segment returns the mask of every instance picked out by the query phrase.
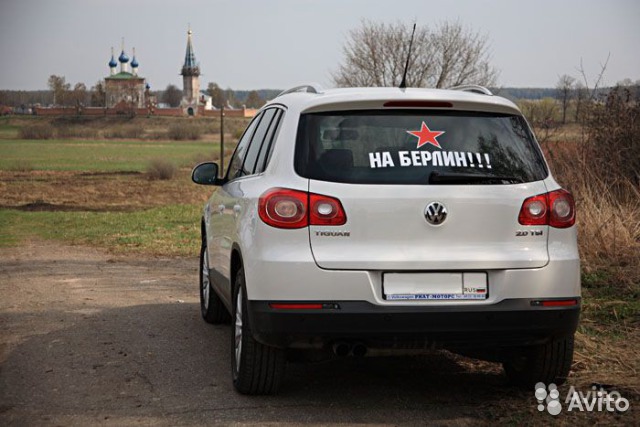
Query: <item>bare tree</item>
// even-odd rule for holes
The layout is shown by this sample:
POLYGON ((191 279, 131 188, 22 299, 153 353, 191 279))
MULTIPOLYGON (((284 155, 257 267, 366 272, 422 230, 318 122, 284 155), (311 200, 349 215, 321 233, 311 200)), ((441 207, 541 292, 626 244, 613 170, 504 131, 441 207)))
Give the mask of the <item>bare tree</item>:
POLYGON ((90 93, 91 105, 94 107, 104 107, 106 99, 105 89, 105 85, 103 80, 99 80, 91 89, 90 93))
POLYGON ((257 91, 254 90, 249 92, 247 97, 245 101, 246 107, 251 108, 258 108, 262 107, 265 103, 265 102, 260 96, 257 91))
POLYGON ((533 128, 538 142, 542 144, 557 138, 559 129, 556 123, 557 109, 557 104, 553 98, 544 98, 539 100, 522 100, 517 103, 519 107, 533 128))
POLYGON ((84 83, 80 82, 75 84, 73 89, 72 96, 75 106, 79 109, 85 106, 87 97, 87 89, 84 83))
POLYGON ((588 94, 588 90, 581 81, 577 81, 574 86, 575 94, 575 114, 574 118, 575 122, 580 122, 582 117, 583 107, 587 98, 588 94))
MULTIPOLYGON (((490 86, 495 85, 498 73, 490 64, 489 44, 487 36, 473 31, 457 22, 444 22, 432 29, 425 27, 417 27, 410 58, 407 76, 407 86, 440 88, 472 83, 490 86)), ((343 49, 344 61, 332 75, 334 82, 337 86, 398 86, 401 81, 408 52, 412 26, 399 22, 388 24, 363 21, 360 27, 351 31, 343 49)))
POLYGON ((70 84, 65 82, 67 81, 64 76, 51 75, 48 80, 48 85, 50 89, 53 93, 53 103, 56 105, 65 105, 66 98, 65 96, 70 89, 70 84))
POLYGON ((556 86, 556 98, 560 101, 562 112, 562 123, 565 124, 566 122, 566 113, 573 94, 575 82, 575 78, 565 74, 565 75, 560 76, 559 80, 556 86))
POLYGON ((584 84, 588 94, 589 101, 592 101, 596 99, 605 73, 607 68, 610 57, 610 53, 609 53, 605 62, 600 64, 600 71, 593 81, 592 87, 590 87, 589 80, 586 72, 584 68, 582 57, 580 61, 580 65, 577 70, 583 78, 584 84))

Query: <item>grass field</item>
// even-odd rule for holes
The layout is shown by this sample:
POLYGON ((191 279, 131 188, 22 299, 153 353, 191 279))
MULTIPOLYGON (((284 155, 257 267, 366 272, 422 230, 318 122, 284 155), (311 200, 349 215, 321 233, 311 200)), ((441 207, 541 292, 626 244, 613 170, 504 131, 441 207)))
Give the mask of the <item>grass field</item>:
POLYGON ((32 238, 56 240, 74 244, 97 246, 111 249, 118 253, 133 253, 170 256, 192 256, 198 253, 199 245, 199 219, 201 215, 201 207, 194 205, 170 205, 161 207, 131 212, 61 212, 57 211, 31 212, 24 212, 8 209, 0 209, 0 246, 15 246, 25 238, 32 238))
MULTIPOLYGON (((199 220, 203 204, 213 189, 194 185, 190 180, 190 169, 200 161, 219 159, 219 135, 207 135, 199 141, 162 141, 138 139, 71 139, 29 140, 17 139, 20 127, 53 123, 48 119, 22 117, 0 120, 0 246, 14 246, 26 239, 53 239, 75 244, 99 246, 115 253, 133 253, 163 255, 192 255, 198 251, 199 220), (161 180, 152 179, 146 171, 150 163, 158 158, 177 166, 177 174, 173 179, 161 180)), ((159 131, 176 123, 176 119, 139 119, 132 122, 159 131)), ((114 120, 92 120, 87 126, 132 126, 131 119, 114 120)), ((225 150, 227 159, 231 154, 235 144, 229 143, 225 150)), ((200 121, 199 126, 213 126, 210 122, 200 121)), ((229 141, 233 141, 233 135, 227 135, 229 141)))
POLYGON ((168 160, 179 166, 192 165, 197 158, 216 158, 219 150, 219 144, 205 141, 183 141, 179 142, 161 141, 63 140, 28 140, 0 139, 0 170, 11 170, 27 162, 35 170, 74 171, 144 171, 150 160, 160 158, 168 160))

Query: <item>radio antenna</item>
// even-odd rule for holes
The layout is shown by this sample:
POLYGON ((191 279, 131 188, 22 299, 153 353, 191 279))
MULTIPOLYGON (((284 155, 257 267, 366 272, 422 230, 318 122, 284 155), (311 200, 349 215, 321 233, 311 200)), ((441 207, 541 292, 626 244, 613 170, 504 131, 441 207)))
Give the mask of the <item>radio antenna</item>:
POLYGON ((413 27, 409 48, 407 55, 407 57, 402 80, 400 84, 399 88, 403 89, 406 88, 406 78, 409 65, 409 62, 412 49, 412 45, 416 28, 416 24, 414 21, 413 27))

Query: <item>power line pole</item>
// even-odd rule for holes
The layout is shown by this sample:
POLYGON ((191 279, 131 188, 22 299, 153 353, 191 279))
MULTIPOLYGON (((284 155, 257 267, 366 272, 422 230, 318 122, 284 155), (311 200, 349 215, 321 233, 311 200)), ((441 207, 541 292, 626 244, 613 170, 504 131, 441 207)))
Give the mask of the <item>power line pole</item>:
POLYGON ((219 163, 220 177, 224 177, 224 114, 224 105, 221 106, 220 115, 220 159, 219 163))

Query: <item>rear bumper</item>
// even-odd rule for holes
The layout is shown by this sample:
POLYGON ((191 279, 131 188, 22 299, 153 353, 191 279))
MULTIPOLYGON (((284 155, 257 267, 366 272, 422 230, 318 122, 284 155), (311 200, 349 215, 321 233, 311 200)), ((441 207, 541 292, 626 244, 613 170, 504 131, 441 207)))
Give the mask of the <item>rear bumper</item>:
POLYGON ((469 347, 484 347, 530 345, 544 342, 553 337, 573 334, 576 330, 580 311, 580 298, 576 297, 578 305, 563 307, 546 307, 536 306, 533 299, 508 299, 492 305, 474 306, 381 306, 362 301, 327 301, 327 307, 333 305, 340 308, 326 308, 314 310, 284 309, 272 309, 267 301, 249 301, 250 324, 255 338, 265 344, 278 347, 307 348, 318 348, 339 340, 362 342, 372 348, 424 348, 428 346, 439 346, 452 348, 469 347))

